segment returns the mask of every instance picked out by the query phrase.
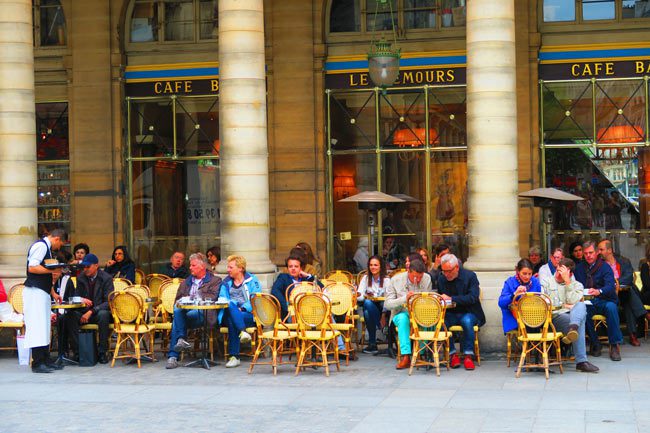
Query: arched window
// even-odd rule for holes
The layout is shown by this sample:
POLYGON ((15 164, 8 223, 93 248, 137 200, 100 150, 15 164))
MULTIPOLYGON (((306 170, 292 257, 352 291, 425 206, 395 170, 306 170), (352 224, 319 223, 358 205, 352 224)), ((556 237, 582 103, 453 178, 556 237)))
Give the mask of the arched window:
POLYGON ((35 46, 39 47, 54 46, 62 46, 66 44, 66 33, 65 18, 62 5, 59 0, 34 0, 33 5, 34 41, 35 46))
POLYGON ((134 43, 159 41, 166 42, 192 42, 202 40, 212 40, 217 38, 218 24, 218 0, 135 0, 132 9, 130 27, 130 42, 134 43))

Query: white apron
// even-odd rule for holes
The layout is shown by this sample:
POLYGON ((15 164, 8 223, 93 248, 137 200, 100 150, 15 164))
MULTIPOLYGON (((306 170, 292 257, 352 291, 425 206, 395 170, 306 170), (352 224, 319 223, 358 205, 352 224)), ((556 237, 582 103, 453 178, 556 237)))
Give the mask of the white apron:
POLYGON ((51 302, 50 295, 38 288, 32 287, 24 287, 23 293, 24 311, 24 320, 26 329, 24 342, 26 347, 29 348, 45 346, 49 346, 51 334, 51 302))

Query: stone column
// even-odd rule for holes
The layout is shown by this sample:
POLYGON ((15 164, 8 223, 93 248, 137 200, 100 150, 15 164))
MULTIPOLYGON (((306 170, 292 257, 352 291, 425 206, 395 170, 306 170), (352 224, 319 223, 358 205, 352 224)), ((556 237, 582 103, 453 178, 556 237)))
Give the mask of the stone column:
POLYGON ((467 116, 469 203, 469 231, 470 235, 468 267, 474 270, 512 270, 519 255, 518 238, 518 192, 517 123, 514 0, 467 0, 467 116))
MULTIPOLYGON (((221 151, 220 171, 221 217, 221 246, 223 259, 219 267, 220 273, 225 271, 225 258, 231 254, 240 254, 247 259, 249 271, 256 274, 275 274, 276 268, 269 258, 270 231, 269 220, 269 191, 264 29, 263 0, 219 0, 219 64, 220 86, 219 112, 221 151)), ((263 286, 268 287, 268 281, 262 281, 263 286)))
POLYGON ((0 275, 8 289, 13 284, 24 280, 26 269, 26 256, 28 247, 37 238, 37 180, 35 126, 34 68, 32 12, 32 0, 0 0, 0 64, 0 275))

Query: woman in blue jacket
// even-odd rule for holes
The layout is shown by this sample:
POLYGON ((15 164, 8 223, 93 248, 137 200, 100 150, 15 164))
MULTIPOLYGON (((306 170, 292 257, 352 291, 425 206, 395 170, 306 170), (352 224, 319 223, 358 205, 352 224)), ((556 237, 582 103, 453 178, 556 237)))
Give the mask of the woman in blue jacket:
POLYGON ((510 309, 511 304, 516 297, 527 292, 541 292, 541 287, 538 279, 532 275, 534 266, 528 259, 521 259, 517 264, 515 268, 515 275, 510 277, 505 281, 498 303, 502 311, 502 321, 504 334, 517 328, 517 322, 510 309))

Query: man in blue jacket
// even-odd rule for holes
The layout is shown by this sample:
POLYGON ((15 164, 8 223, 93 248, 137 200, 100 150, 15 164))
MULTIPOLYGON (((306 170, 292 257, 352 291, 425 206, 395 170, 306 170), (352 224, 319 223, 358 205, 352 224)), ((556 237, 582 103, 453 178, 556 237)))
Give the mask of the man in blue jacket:
POLYGON ((227 271, 228 275, 222 282, 219 294, 219 302, 229 302, 229 308, 219 311, 219 322, 228 327, 228 343, 229 359, 225 366, 229 368, 240 366, 240 342, 251 342, 251 336, 244 329, 255 326, 254 317, 252 313, 251 297, 261 292, 261 286, 256 276, 246 272, 246 261, 244 257, 236 255, 232 255, 227 258, 227 271))
MULTIPOLYGON (((473 361, 475 333, 474 326, 482 326, 486 320, 480 301, 480 291, 479 282, 475 273, 460 266, 458 258, 452 254, 446 254, 441 259, 440 269, 441 273, 438 277, 438 291, 445 301, 450 301, 456 304, 455 309, 448 309, 445 316, 445 326, 449 327, 459 325, 463 328, 463 335, 461 347, 465 356, 463 362, 465 370, 474 370, 475 366, 473 361)), ((456 351, 455 344, 451 343, 450 348, 450 368, 456 368, 460 367, 460 359, 456 351)))
POLYGON ((616 291, 614 274, 610 266, 598 257, 594 241, 588 241, 583 244, 583 253, 584 261, 577 264, 574 276, 587 290, 587 294, 593 297, 591 304, 587 306, 587 332, 591 342, 590 355, 595 356, 600 356, 602 348, 595 330, 592 318, 594 314, 605 315, 607 323, 607 330, 610 347, 610 358, 614 361, 621 361, 619 346, 623 339, 620 327, 620 321, 618 311, 618 297, 616 291))

